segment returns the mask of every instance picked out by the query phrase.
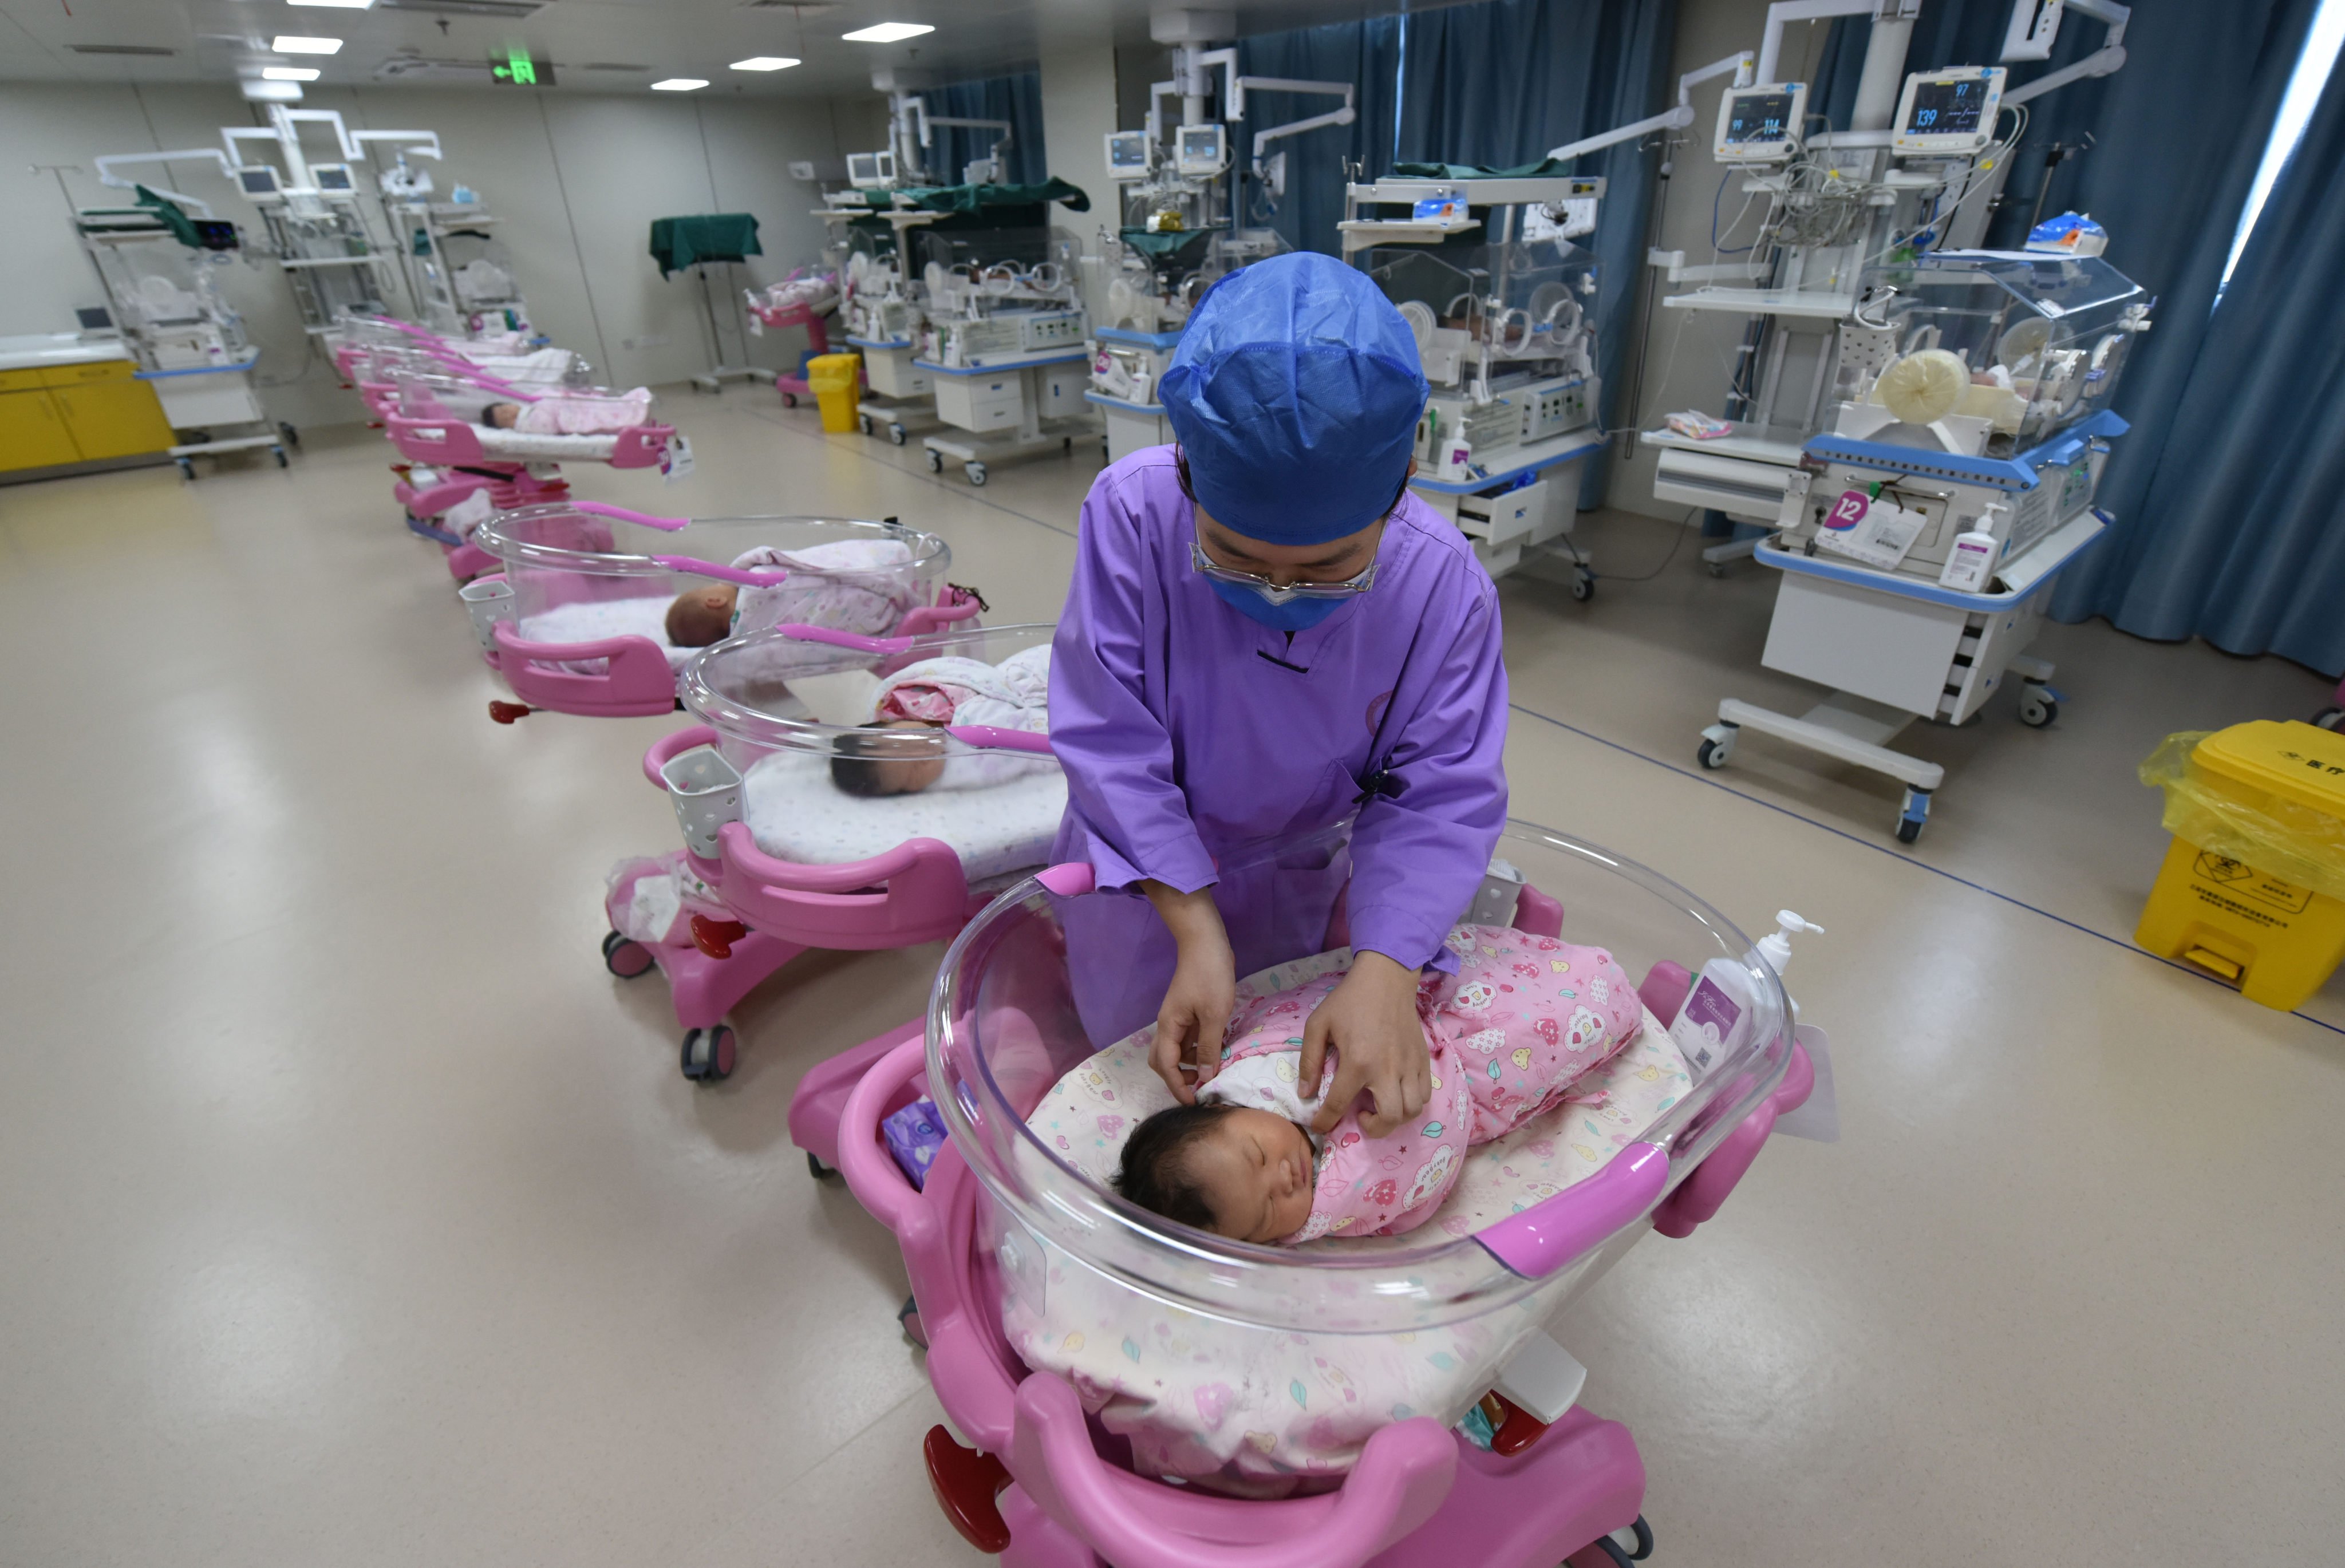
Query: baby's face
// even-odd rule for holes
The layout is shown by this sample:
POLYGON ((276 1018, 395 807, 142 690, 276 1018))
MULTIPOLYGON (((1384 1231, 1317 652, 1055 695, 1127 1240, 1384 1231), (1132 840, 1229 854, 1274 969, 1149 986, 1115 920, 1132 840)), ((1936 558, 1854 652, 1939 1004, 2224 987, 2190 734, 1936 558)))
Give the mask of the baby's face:
POLYGON ((487 410, 490 423, 497 429, 513 429, 522 411, 519 403, 500 402, 490 405, 487 410))
POLYGON ((1214 1233, 1254 1243, 1274 1244, 1300 1231, 1309 1220, 1315 1179, 1314 1151, 1303 1129, 1280 1115, 1253 1108, 1241 1108, 1219 1118, 1186 1152, 1183 1174, 1202 1189, 1215 1219, 1214 1233))
POLYGON ((875 794, 897 794, 921 792, 938 781, 943 771, 946 760, 933 742, 909 737, 934 734, 937 726, 918 719, 894 719, 881 725, 878 735, 862 743, 864 755, 871 760, 864 764, 876 782, 875 794), (907 734, 907 739, 893 744, 888 737, 898 733, 907 734))

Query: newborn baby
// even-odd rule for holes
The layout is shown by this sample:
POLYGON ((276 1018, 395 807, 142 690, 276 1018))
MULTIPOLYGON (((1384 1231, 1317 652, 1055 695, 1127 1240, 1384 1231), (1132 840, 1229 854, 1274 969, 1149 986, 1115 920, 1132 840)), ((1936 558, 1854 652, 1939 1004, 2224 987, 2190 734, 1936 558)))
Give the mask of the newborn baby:
POLYGON ((1608 952, 1503 927, 1458 926, 1447 940, 1461 962, 1456 976, 1427 974, 1418 991, 1418 1010, 1431 1057, 1432 1098, 1421 1116, 1378 1139, 1363 1136, 1355 1107, 1323 1140, 1306 1130, 1335 1071, 1332 1050, 1315 1092, 1297 1084, 1304 1020, 1343 977, 1342 969, 1248 1003, 1232 1021, 1223 1065, 1192 1106, 1172 1106, 1140 1122, 1124 1146, 1116 1189, 1132 1202, 1182 1223, 1251 1243, 1291 1245, 1334 1234, 1354 1237, 1401 1234, 1429 1219, 1461 1176, 1467 1148, 1495 1139, 1565 1099, 1574 1083, 1635 1039, 1642 1025, 1642 1006, 1627 975, 1608 952))
POLYGON ((480 422, 531 434, 564 435, 612 434, 648 421, 651 395, 647 389, 640 388, 617 395, 571 393, 550 395, 528 402, 499 401, 487 404, 480 422))
POLYGON ((777 624, 803 622, 874 637, 892 633, 917 603, 919 588, 905 568, 913 556, 909 544, 896 539, 858 539, 811 546, 791 552, 763 545, 746 551, 729 563, 738 569, 785 570, 788 574, 780 583, 745 591, 730 584, 707 583, 684 590, 671 604, 664 625, 669 643, 676 647, 700 647, 777 624))
POLYGON ((956 654, 919 661, 884 678, 875 701, 876 718, 837 741, 831 765, 833 783, 848 794, 868 797, 916 793, 943 781, 955 787, 980 787, 1021 774, 1041 764, 1029 754, 993 751, 949 757, 937 732, 947 725, 980 726, 1048 733, 1048 644, 1026 649, 994 664, 956 654))

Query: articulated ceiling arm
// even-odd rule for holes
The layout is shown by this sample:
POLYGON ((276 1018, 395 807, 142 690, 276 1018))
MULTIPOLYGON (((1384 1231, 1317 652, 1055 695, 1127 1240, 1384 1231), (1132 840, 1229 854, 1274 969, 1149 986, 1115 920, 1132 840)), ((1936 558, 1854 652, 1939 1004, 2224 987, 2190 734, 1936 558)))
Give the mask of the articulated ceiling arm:
MULTIPOLYGON (((218 147, 207 147, 158 152, 101 156, 95 159, 100 183, 111 188, 135 189, 140 182, 114 173, 116 166, 142 163, 212 159, 217 163, 224 178, 234 180, 234 165, 218 147)), ((201 199, 149 184, 147 189, 193 210, 196 216, 208 220, 214 217, 212 207, 201 199)))

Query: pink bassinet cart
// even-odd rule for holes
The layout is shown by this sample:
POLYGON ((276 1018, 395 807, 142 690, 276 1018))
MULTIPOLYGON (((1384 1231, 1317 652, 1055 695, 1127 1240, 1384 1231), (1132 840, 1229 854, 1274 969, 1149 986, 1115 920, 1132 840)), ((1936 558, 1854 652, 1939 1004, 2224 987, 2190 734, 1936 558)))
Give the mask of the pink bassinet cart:
MULTIPOLYGON (((860 682, 925 658, 956 655, 993 663, 1049 642, 1050 626, 978 627, 968 624, 879 638, 797 623, 721 643, 686 665, 683 703, 702 721, 655 744, 644 756, 645 777, 675 798, 689 870, 722 901, 726 917, 695 916, 667 942, 643 942, 620 934, 623 886, 605 903, 614 928, 604 942, 605 965, 624 978, 659 967, 668 976, 684 1038, 681 1067, 695 1082, 720 1082, 735 1069, 736 1043, 723 1017, 778 966, 807 949, 878 951, 945 939, 959 930, 1007 876, 996 865, 1007 859, 1021 873, 1041 862, 1064 791, 1042 733, 949 727, 932 736, 933 751, 951 765, 997 754, 1019 759, 1005 793, 939 788, 939 823, 954 816, 975 819, 974 837, 959 847, 936 835, 897 835, 887 824, 907 802, 849 802, 827 780, 828 758, 866 716, 862 709, 817 711, 832 701, 853 704, 860 682), (758 833, 788 833, 791 858, 759 846, 758 833)), ((844 1085, 829 1109, 834 1128, 844 1085)))
MULTIPOLYGON (((1264 1568, 1607 1567, 1647 1553, 1641 1460, 1627 1430, 1574 1405, 1545 1427, 1517 1413, 1487 1452, 1449 1425, 1481 1392, 1468 1383, 1447 1409, 1395 1418, 1368 1435, 1354 1467, 1331 1490, 1257 1502, 1134 1473, 1128 1448, 1065 1377, 1025 1364, 1007 1324, 1052 1298, 1061 1264, 1089 1285, 1130 1290, 1133 1324, 1170 1305, 1222 1336, 1193 1353, 1246 1336, 1387 1336, 1487 1320, 1522 1344, 1649 1228, 1681 1238, 1715 1214, 1782 1114, 1804 1101, 1813 1079, 1772 972, 1750 967, 1761 1017, 1747 1039, 1589 1176, 1471 1236, 1416 1233, 1399 1249, 1263 1249, 1175 1227, 1128 1206, 1069 1165, 1026 1125, 1043 1093, 1092 1053, 1072 997, 1063 915, 1092 891, 1089 866, 1059 866, 1005 892, 958 936, 939 975, 924 1031, 883 1052, 855 1086, 843 1109, 838 1157, 857 1198, 896 1234, 907 1259, 936 1395, 969 1450, 941 1425, 929 1432, 922 1456, 938 1502, 970 1543, 1021 1568, 1186 1568, 1207 1562, 1264 1568), (949 1140, 916 1191, 880 1140, 881 1118, 921 1096, 941 1108, 949 1140)), ((1639 994, 1658 1018, 1675 1015, 1693 967, 1720 957, 1747 965, 1748 940, 1713 910, 1657 875, 1566 836, 1517 822, 1500 849, 1530 877, 1514 923, 1538 935, 1558 935, 1568 907, 1579 940, 1603 944, 1646 978, 1639 994)))

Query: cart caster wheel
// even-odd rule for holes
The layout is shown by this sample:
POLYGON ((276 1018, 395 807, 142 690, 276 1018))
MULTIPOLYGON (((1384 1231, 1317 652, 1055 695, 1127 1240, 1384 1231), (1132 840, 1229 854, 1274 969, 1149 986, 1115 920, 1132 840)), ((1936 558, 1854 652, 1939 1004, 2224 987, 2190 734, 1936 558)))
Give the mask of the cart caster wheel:
POLYGON ((836 1170, 821 1162, 816 1155, 809 1151, 806 1157, 810 1177, 818 1181, 838 1174, 836 1170))
POLYGON ((988 474, 986 467, 982 462, 969 462, 965 465, 965 473, 969 484, 975 487, 982 487, 987 481, 988 474))
POLYGON ((1628 1568, 1638 1560, 1618 1543, 1617 1534, 1600 1536, 1566 1559, 1565 1568, 1628 1568))
POLYGON ((941 473, 944 466, 942 454, 931 449, 926 452, 926 460, 929 470, 933 473, 941 473))
POLYGON ((1071 436, 1062 438, 1062 455, 1071 455, 1071 436))
POLYGON ((780 394, 783 405, 787 409, 795 409, 797 405, 797 399, 794 393, 785 391, 780 394))
POLYGON ((2333 731, 2339 730, 2341 724, 2345 724, 2345 708, 2330 707, 2317 714, 2311 722, 2317 727, 2333 731))
POLYGON ((1739 726, 1721 723, 1705 728, 1697 755, 1698 762, 1705 770, 1721 770, 1727 764, 1732 753, 1739 726))
POLYGON ((915 1346, 925 1351, 929 1346, 916 1298, 908 1297, 896 1317, 906 1339, 915 1346))
POLYGON ((300 444, 297 429, 289 422, 280 421, 278 426, 282 441, 285 445, 298 450, 300 444))
POLYGON ((868 438, 875 434, 875 424, 871 418, 868 415, 858 415, 858 427, 861 433, 868 438))
POLYGON ((1910 845, 1917 841, 1928 817, 1931 792, 1909 788, 1905 792, 1896 829, 1896 837, 1900 843, 1910 845))
POLYGON ((908 437, 908 430, 900 422, 890 423, 888 433, 889 441, 893 445, 900 447, 906 444, 908 437))
POLYGON ((284 469, 289 466, 289 460, 284 448, 280 446, 271 447, 272 453, 279 467, 284 469))
POLYGON ((1570 595, 1575 602, 1587 602, 1593 598, 1596 589, 1596 582, 1593 572, 1582 569, 1576 572, 1570 588, 1570 595))
POLYGON ((2030 727, 2042 728, 2047 727, 2056 722, 2059 712, 2059 694, 2050 687, 2029 682, 2023 688, 2018 714, 2021 723, 2030 727))
POLYGON ((681 1067, 684 1077, 696 1083, 714 1083, 729 1077, 736 1063, 736 1043, 731 1027, 721 1024, 707 1029, 692 1029, 685 1035, 681 1053, 681 1067))
POLYGON ((197 478, 195 468, 191 460, 184 457, 177 460, 177 465, 185 480, 192 481, 197 478))
POLYGON ((602 954, 608 972, 622 979, 635 979, 654 967, 655 961, 649 947, 614 930, 607 934, 602 944, 602 954))

